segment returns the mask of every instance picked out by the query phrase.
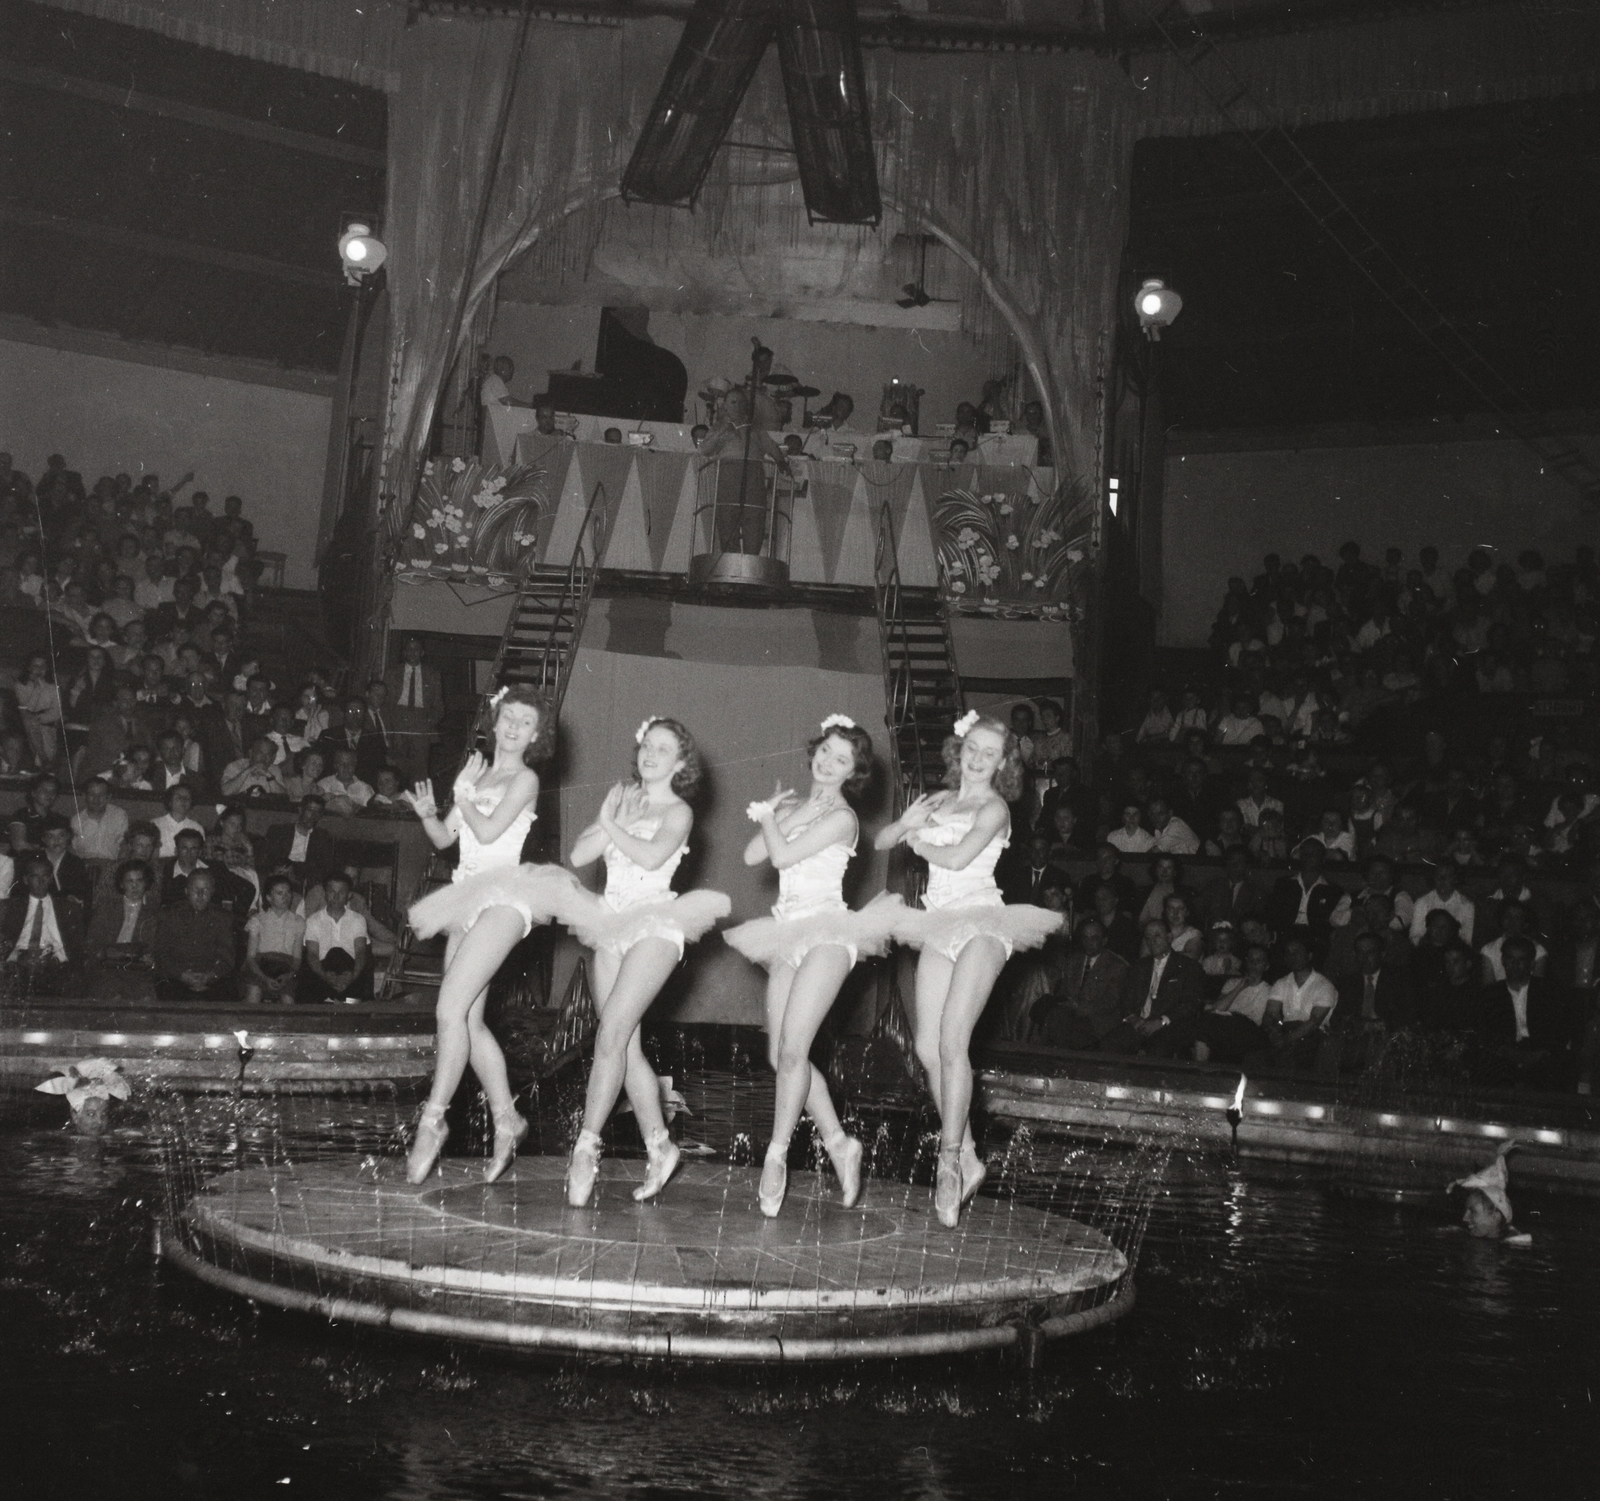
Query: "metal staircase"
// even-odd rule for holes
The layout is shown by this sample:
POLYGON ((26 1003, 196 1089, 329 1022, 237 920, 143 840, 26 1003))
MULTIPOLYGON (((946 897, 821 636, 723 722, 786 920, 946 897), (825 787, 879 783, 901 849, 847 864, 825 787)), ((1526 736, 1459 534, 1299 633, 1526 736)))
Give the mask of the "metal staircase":
POLYGON ((916 797, 941 786, 944 773, 942 747, 954 721, 965 709, 945 605, 935 588, 907 588, 900 581, 894 523, 887 504, 880 513, 875 555, 875 594, 884 676, 887 726, 897 790, 897 811, 916 797))
MULTIPOLYGON (((496 656, 494 678, 499 686, 528 686, 544 694, 558 718, 615 516, 602 484, 595 485, 572 553, 565 567, 537 567, 524 577, 510 612, 496 656)), ((382 996, 390 998, 420 989, 437 989, 443 972, 444 940, 418 938, 406 923, 382 984, 382 996)), ((451 880, 452 863, 436 851, 411 898, 412 903, 451 880)), ((487 699, 480 706, 467 740, 468 755, 492 724, 487 699)))

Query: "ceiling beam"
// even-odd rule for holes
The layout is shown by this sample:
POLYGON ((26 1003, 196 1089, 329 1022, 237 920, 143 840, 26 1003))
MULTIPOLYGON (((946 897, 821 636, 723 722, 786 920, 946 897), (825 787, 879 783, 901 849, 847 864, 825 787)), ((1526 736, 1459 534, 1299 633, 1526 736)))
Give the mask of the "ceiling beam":
POLYGON ((51 70, 0 59, 0 80, 60 92, 75 97, 240 136, 293 150, 381 170, 386 164, 385 152, 224 112, 67 75, 51 70))
POLYGON ((333 269, 325 271, 276 261, 264 257, 212 247, 87 220, 37 212, 12 203, 0 202, 0 221, 98 243, 119 246, 144 253, 222 267, 226 269, 324 289, 338 289, 343 283, 342 273, 333 269))

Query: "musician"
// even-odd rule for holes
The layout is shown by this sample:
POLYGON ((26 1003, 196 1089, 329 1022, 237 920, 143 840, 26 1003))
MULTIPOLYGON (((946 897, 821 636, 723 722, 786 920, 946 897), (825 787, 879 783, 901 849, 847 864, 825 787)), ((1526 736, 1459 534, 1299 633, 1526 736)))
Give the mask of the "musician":
POLYGON ((497 407, 527 407, 528 403, 515 400, 510 393, 510 384, 515 374, 515 364, 509 356, 501 355, 494 358, 490 374, 483 379, 480 389, 480 401, 483 408, 497 407))
POLYGON ((848 394, 836 391, 828 403, 818 410, 815 416, 817 427, 808 438, 805 447, 806 454, 814 459, 826 456, 832 442, 862 439, 862 435, 849 425, 854 409, 853 399, 848 394))

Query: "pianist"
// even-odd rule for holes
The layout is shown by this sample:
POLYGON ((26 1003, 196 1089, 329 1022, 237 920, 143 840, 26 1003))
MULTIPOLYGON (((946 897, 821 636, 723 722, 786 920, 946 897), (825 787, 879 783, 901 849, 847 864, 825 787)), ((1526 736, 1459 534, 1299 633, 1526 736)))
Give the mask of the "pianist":
POLYGON ((490 374, 484 377, 480 389, 480 402, 486 410, 497 407, 527 406, 526 402, 517 402, 510 394, 510 384, 515 374, 515 364, 509 356, 499 355, 493 360, 490 374))

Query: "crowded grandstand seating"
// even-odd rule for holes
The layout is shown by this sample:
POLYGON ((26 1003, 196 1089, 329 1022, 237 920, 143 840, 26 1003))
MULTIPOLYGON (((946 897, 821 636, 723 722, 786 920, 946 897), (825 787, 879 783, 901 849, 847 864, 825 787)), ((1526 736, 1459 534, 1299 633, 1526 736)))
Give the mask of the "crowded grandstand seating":
POLYGON ((1600 1042, 1596 1013, 1600 919, 1600 660, 1595 649, 1600 580, 1592 547, 1563 562, 1523 550, 1513 566, 1474 549, 1452 575, 1428 547, 1413 561, 1391 547, 1376 565, 1348 542, 1334 565, 1267 555, 1258 574, 1230 579, 1204 664, 1191 660, 1185 677, 1152 685, 1142 717, 1107 736, 1086 787, 1072 759, 1033 755, 1033 784, 1014 817, 1048 838, 1013 841, 1013 888, 1072 911, 1071 940, 1013 961, 993 1023, 1008 1038, 1156 1057, 1345 1073, 1373 1066, 1402 1039, 1449 1045, 1478 1082, 1588 1091, 1600 1042))
POLYGON ((0 453, 0 801, 7 809, 0 858, 0 971, 9 994, 137 1001, 342 1001, 372 997, 375 962, 393 947, 399 872, 396 827, 408 827, 380 684, 357 694, 334 673, 292 667, 281 637, 258 625, 263 558, 240 496, 228 496, 218 510, 185 479, 168 492, 155 475, 102 477, 91 486, 58 455, 34 481, 0 453))

